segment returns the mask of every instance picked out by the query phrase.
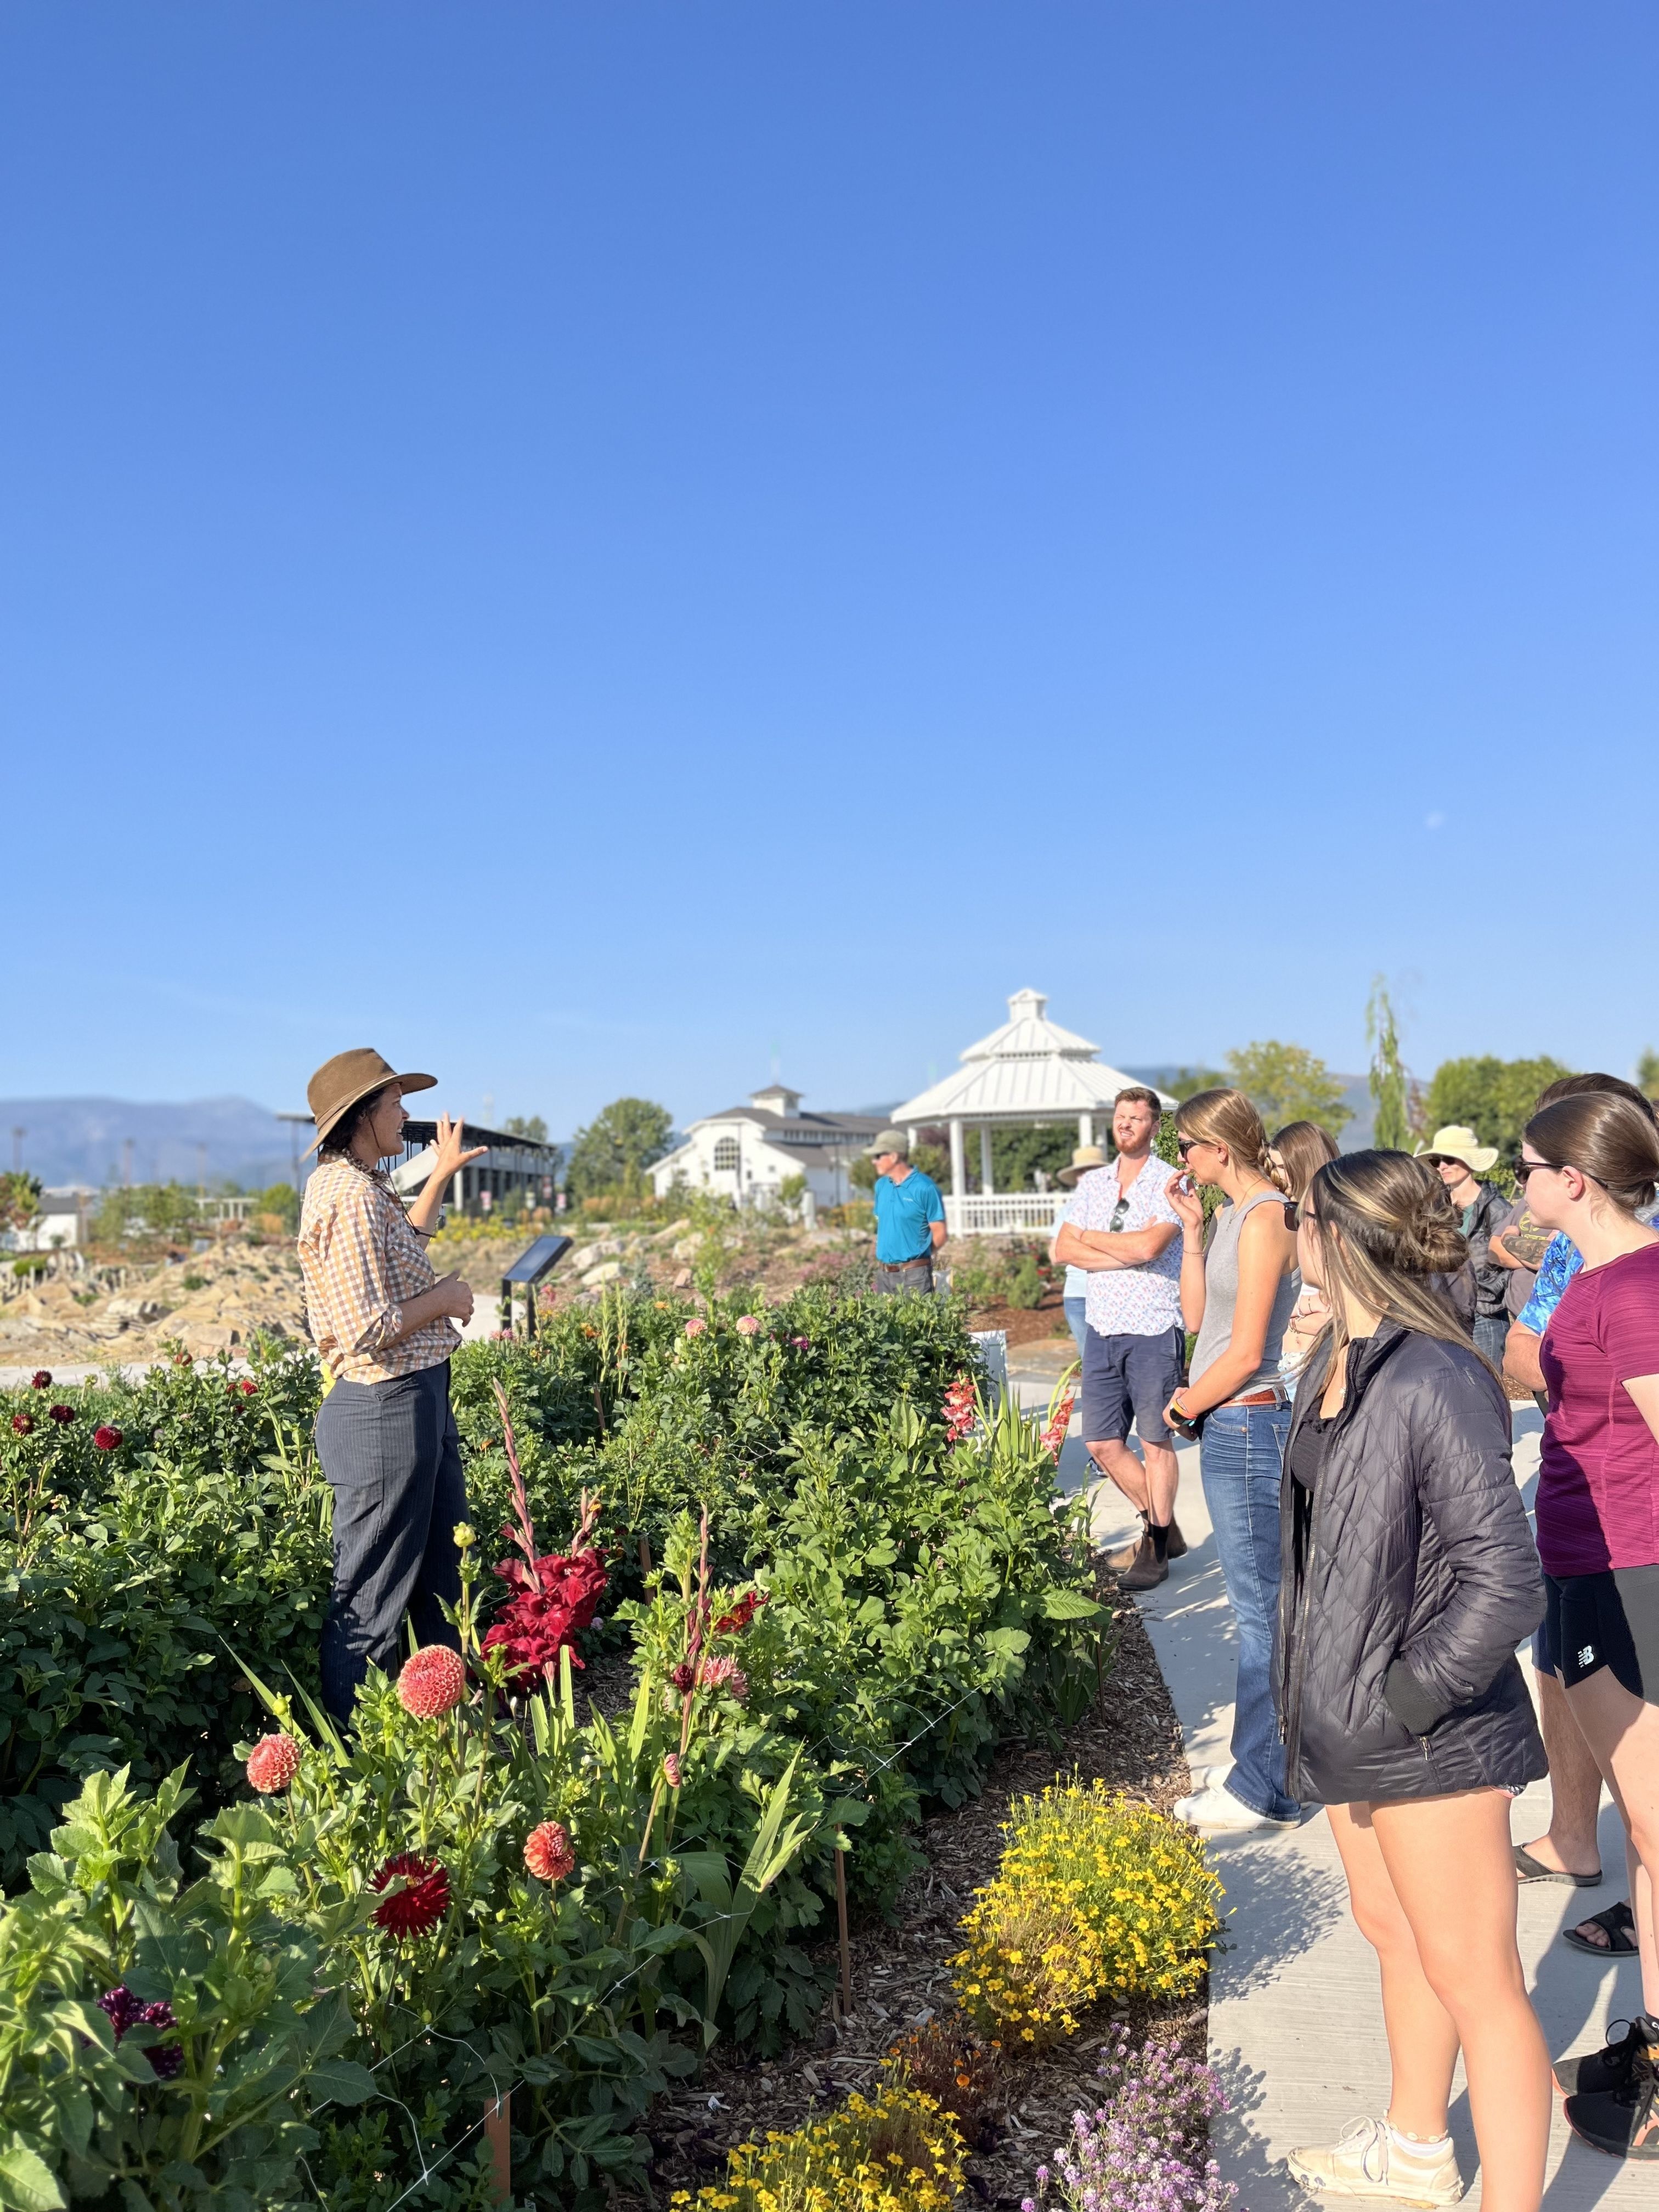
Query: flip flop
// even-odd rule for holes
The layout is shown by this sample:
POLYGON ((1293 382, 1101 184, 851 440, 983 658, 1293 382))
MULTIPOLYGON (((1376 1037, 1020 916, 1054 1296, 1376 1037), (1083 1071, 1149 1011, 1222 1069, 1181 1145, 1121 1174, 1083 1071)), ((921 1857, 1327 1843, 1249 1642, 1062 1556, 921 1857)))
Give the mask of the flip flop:
POLYGON ((1589 1917, 1590 1921, 1605 1929, 1609 1940, 1606 1945, 1597 1944, 1581 1936, 1575 1927, 1562 1930, 1562 1939, 1568 1946, 1601 1960, 1638 1955, 1634 1920, 1629 1901, 1622 1900, 1598 1914, 1589 1917))
POLYGON ((1599 1870, 1593 1875, 1580 1875, 1548 1867, 1536 1859, 1522 1845, 1512 1845, 1516 1871, 1521 1883, 1552 1883, 1581 1888, 1600 1886, 1604 1875, 1599 1870))

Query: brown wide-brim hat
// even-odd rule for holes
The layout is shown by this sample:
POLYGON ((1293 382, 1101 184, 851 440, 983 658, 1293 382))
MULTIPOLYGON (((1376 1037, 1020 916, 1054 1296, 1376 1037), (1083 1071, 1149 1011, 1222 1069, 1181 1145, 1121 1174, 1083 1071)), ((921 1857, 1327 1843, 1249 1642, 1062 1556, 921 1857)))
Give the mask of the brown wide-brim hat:
POLYGON ((361 1101, 395 1081, 404 1093, 434 1087, 437 1079, 428 1073, 398 1072, 373 1048, 356 1048, 337 1054, 317 1070, 307 1085, 307 1099, 318 1132, 307 1153, 317 1149, 344 1114, 361 1101))

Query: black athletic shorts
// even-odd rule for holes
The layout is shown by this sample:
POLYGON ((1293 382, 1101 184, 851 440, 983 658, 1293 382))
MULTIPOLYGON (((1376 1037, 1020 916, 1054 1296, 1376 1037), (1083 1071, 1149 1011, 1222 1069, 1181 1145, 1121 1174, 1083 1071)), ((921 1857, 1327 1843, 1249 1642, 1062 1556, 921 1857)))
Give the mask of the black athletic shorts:
POLYGON ((1659 1565, 1558 1578, 1546 1574, 1547 1638, 1564 1686, 1570 1688, 1605 1667, 1631 1694, 1659 1706, 1659 1565))

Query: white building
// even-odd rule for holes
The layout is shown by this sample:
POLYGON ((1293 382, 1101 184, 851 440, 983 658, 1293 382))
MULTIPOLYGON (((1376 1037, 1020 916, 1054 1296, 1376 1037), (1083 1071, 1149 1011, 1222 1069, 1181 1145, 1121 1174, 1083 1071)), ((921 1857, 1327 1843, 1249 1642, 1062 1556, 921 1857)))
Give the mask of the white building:
POLYGON ((801 1175, 819 1206, 844 1203, 853 1194, 847 1173, 852 1164, 886 1123, 878 1116, 838 1112, 802 1112, 801 1094, 775 1083, 741 1104, 691 1122, 680 1146, 649 1170, 656 1195, 664 1197, 677 1183, 726 1196, 740 1205, 774 1199, 786 1179, 801 1175))
MULTIPOLYGON (((992 1130, 998 1127, 1075 1122, 1079 1146, 1103 1140, 1109 1133, 1113 1101, 1135 1079, 1100 1061, 1097 1045, 1047 1020, 1045 995, 1026 988, 1008 998, 1009 1022, 963 1052, 959 1070, 893 1109, 891 1122, 907 1130, 913 1151, 922 1126, 943 1125, 948 1129, 951 1189, 945 1199, 950 1235, 1049 1229, 1056 1200, 1053 1192, 994 1193, 992 1172, 992 1130), (966 1189, 965 1135, 969 1127, 978 1127, 981 1150, 981 1192, 970 1194, 966 1189)), ((1170 1109, 1177 1102, 1159 1093, 1170 1109)))
POLYGON ((49 1252, 56 1249, 74 1250, 83 1247, 88 1242, 92 1216, 100 1201, 101 1194, 86 1186, 43 1189, 38 1214, 28 1225, 12 1233, 9 1247, 21 1252, 49 1252))

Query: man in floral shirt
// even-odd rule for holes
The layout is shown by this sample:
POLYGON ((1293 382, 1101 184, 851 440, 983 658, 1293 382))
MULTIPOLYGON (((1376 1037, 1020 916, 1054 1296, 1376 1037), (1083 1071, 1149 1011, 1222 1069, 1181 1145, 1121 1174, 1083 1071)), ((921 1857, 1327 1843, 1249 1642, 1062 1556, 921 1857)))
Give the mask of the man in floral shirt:
POLYGON ((1140 1511, 1144 1526, 1138 1542, 1110 1562, 1121 1567, 1121 1586, 1132 1591, 1152 1588, 1167 1578, 1167 1560, 1187 1549, 1174 1521, 1178 1464, 1162 1411, 1183 1380, 1185 1339, 1179 1300, 1181 1226, 1166 1190, 1178 1170, 1151 1153, 1162 1103, 1155 1091, 1138 1085, 1118 1093, 1113 1109, 1114 1162, 1082 1176, 1053 1249, 1057 1262, 1084 1270, 1088 1278, 1081 1401, 1085 1442, 1095 1462, 1140 1511), (1127 1442, 1132 1421, 1139 1431, 1145 1464, 1127 1442))

